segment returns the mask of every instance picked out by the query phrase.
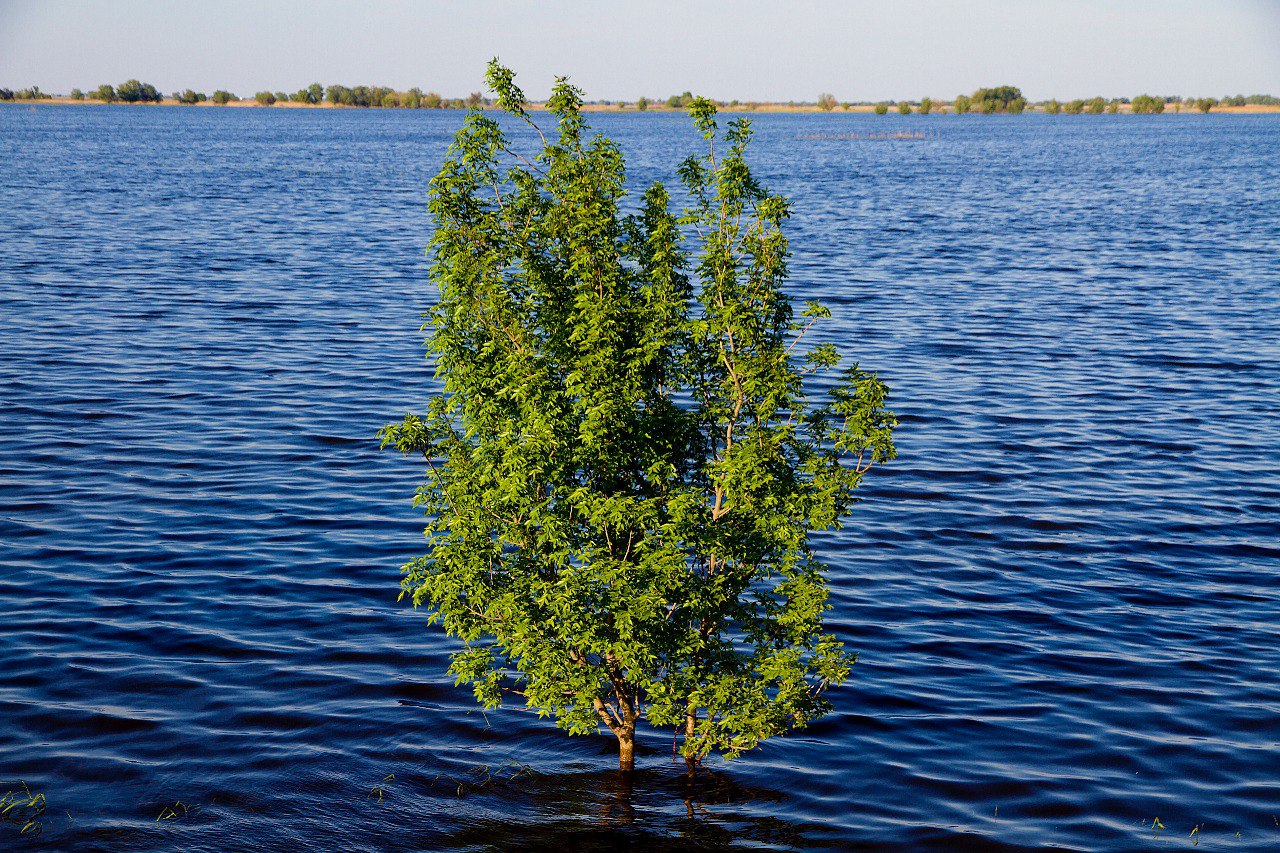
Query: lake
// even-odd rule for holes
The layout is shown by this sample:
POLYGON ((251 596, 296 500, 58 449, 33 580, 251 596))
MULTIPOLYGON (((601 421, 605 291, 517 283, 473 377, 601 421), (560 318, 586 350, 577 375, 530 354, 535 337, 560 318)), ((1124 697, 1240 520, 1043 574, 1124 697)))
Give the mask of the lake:
MULTIPOLYGON (((420 314, 429 307, 427 190, 461 112, 5 106, 0 117, 0 796, 21 782, 48 798, 39 840, 21 842, 18 824, 0 823, 0 847, 91 850, 386 849, 787 849, 1140 849, 1201 842, 1207 849, 1280 847, 1280 118, 1273 116, 987 116, 759 115, 750 160, 769 187, 792 197, 793 297, 822 299, 835 314, 825 337, 890 383, 900 459, 868 476, 846 529, 816 537, 833 585, 829 625, 861 659, 827 719, 686 783, 667 733, 643 733, 634 790, 618 787, 614 737, 570 738, 520 706, 483 714, 445 672, 453 642, 397 598, 400 564, 422 552, 422 519, 410 505, 420 465, 377 448, 378 428, 424 406, 436 386, 423 356, 420 314), (866 139, 900 131, 925 139, 866 139)), ((590 114, 589 121, 622 144, 636 189, 673 174, 697 138, 682 114, 590 114)))

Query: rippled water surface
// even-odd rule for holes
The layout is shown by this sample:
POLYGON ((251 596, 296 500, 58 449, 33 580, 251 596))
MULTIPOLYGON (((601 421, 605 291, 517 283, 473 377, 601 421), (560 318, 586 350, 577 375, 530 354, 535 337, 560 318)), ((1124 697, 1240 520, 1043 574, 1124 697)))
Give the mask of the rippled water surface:
MULTIPOLYGON (((570 739, 523 708, 480 714, 444 673, 451 642, 396 600, 399 564, 421 552, 421 521, 409 505, 418 465, 377 449, 375 432, 433 393, 417 327, 434 291, 426 284, 426 188, 462 115, 450 112, 4 107, 0 121, 0 795, 20 779, 49 799, 42 838, 24 842, 13 824, 0 823, 0 848, 115 850, 588 848, 1020 848, 1137 849, 1173 844, 1251 850, 1280 844, 1280 117, 1225 116, 969 117, 759 116, 753 161, 770 186, 793 197, 793 295, 826 300, 836 314, 830 338, 891 383, 901 459, 868 479, 848 528, 819 540, 834 580, 832 626, 861 657, 830 718, 686 785, 665 734, 648 733, 634 792, 618 790, 613 738, 570 739), (929 131, 926 140, 824 138, 900 129, 929 131)), ((667 178, 694 141, 683 116, 594 116, 624 146, 636 181, 667 178)))

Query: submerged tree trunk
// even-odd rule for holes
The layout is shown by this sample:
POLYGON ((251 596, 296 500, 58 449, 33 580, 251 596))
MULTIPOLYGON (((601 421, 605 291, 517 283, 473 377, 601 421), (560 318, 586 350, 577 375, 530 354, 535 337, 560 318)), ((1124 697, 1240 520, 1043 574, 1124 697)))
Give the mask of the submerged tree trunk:
POLYGON ((633 720, 627 727, 617 733, 619 744, 619 762, 620 771, 624 773, 630 773, 634 768, 635 725, 633 720))

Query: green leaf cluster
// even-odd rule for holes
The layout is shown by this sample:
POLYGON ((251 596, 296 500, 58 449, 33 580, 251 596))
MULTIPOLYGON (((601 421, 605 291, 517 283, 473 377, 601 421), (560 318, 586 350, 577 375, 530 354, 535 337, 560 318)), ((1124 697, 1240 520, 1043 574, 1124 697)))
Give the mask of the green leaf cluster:
POLYGON ((894 456, 885 384, 855 364, 846 367, 832 345, 804 346, 805 333, 831 313, 812 302, 797 316, 786 293, 789 202, 760 185, 745 159, 753 131, 745 118, 720 127, 713 102, 693 97, 688 110, 706 145, 678 167, 690 205, 678 213, 660 182, 629 204, 622 152, 613 141, 589 130, 581 112, 583 93, 561 77, 547 105, 557 127, 547 135, 531 120, 513 74, 494 60, 487 81, 521 132, 473 109, 430 187, 432 277, 441 294, 424 327, 443 391, 425 409, 383 429, 382 444, 425 459, 428 473, 415 501, 427 514, 427 554, 405 565, 402 593, 462 642, 450 670, 488 708, 513 694, 572 734, 608 728, 619 738, 622 765, 629 768, 638 719, 683 733, 682 752, 692 765, 713 751, 732 758, 829 710, 823 691, 846 680, 854 659, 822 625, 829 598, 821 564, 809 545, 809 532, 839 527, 869 466, 894 456), (805 379, 827 373, 831 392, 820 402, 807 395, 805 379))

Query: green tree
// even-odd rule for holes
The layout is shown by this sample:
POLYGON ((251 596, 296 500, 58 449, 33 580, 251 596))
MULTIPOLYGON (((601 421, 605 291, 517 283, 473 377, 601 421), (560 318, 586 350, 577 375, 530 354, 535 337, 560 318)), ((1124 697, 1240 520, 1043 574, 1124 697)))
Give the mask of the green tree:
POLYGON ((1212 98, 1199 98, 1194 101, 1194 107, 1201 112, 1207 114, 1217 103, 1216 99, 1212 98))
POLYGON ((85 100, 85 95, 83 91, 78 88, 72 88, 69 94, 70 100, 81 101, 85 100))
POLYGON ((1154 97, 1146 94, 1142 94, 1134 98, 1131 102, 1131 111, 1135 114, 1158 114, 1163 112, 1165 107, 1165 102, 1163 98, 1154 97))
POLYGON ((269 91, 260 91, 255 94, 254 98, 257 103, 262 106, 270 106, 276 103, 277 99, 276 95, 269 91))
POLYGON ((910 115, 912 112, 911 104, 907 101, 899 101, 897 104, 897 109, 900 114, 905 115, 910 115))
POLYGON ((1095 115, 1102 114, 1106 107, 1106 100, 1099 96, 1091 99, 1088 103, 1088 112, 1095 115))
POLYGON ((441 96, 435 92, 427 92, 423 97, 422 103, 425 108, 436 109, 441 108, 442 102, 441 96))
POLYGON ((1055 115, 1061 113, 1062 109, 1061 103, 1055 99, 1051 99, 1045 103, 1044 108, 1046 114, 1055 115))
POLYGON ((666 188, 655 183, 629 216, 622 154, 614 142, 589 130, 581 113, 583 93, 560 78, 547 105, 558 126, 548 141, 530 118, 512 73, 493 61, 486 77, 503 111, 535 128, 542 150, 531 158, 514 151, 534 141, 529 131, 514 139, 500 122, 471 110, 430 190, 432 279, 440 287, 428 344, 444 389, 424 413, 383 429, 383 443, 426 460, 428 473, 416 501, 427 513, 428 554, 404 566, 403 593, 464 644, 449 669, 488 708, 514 694, 574 735, 610 729, 618 740, 621 769, 633 767, 636 721, 677 729, 690 768, 712 751, 734 757, 829 710, 822 691, 845 680, 854 659, 821 626, 828 599, 822 567, 809 545, 808 532, 838 526, 866 469, 894 454, 884 384, 855 365, 831 377, 841 361, 832 343, 799 352, 804 331, 831 314, 812 302, 798 319, 786 294, 788 201, 764 190, 747 166, 750 121, 733 120, 721 135, 712 102, 694 98, 689 111, 707 146, 678 168, 691 205, 680 218, 671 212, 666 188), (807 397, 804 379, 813 372, 830 375, 829 398, 820 404, 807 397), (700 235, 692 266, 683 249, 683 229, 700 235))
POLYGON ((888 111, 888 104, 885 102, 879 102, 874 105, 873 110, 876 115, 885 115, 888 111))
POLYGON ((931 113, 934 103, 931 98, 925 97, 921 99, 918 111, 920 115, 927 115, 931 113))
POLYGON ((91 95, 94 99, 99 100, 105 103, 113 103, 117 101, 118 97, 115 88, 109 84, 101 84, 91 95))
POLYGON ((820 108, 825 111, 832 111, 837 105, 837 101, 833 94, 824 92, 820 94, 817 103, 820 108))
POLYGON ((972 96, 972 101, 976 108, 987 114, 998 112, 1021 113, 1025 107, 1026 103, 1019 88, 1012 86, 999 86, 991 88, 982 88, 975 91, 972 96))
POLYGON ((412 87, 407 91, 403 100, 403 106, 407 108, 416 109, 421 107, 423 94, 420 88, 416 87, 412 87))
POLYGON ((1108 102, 1106 110, 1108 114, 1117 114, 1121 103, 1120 99, 1112 99, 1108 102))
POLYGON ((207 97, 202 93, 196 92, 189 88, 180 93, 175 93, 174 99, 178 101, 180 104, 191 105, 205 101, 207 97))
POLYGON ((640 111, 647 111, 649 102, 647 97, 641 96, 636 103, 636 109, 640 111))
POLYGON ((1073 99, 1065 104, 1063 107, 1063 111, 1071 115, 1080 115, 1083 111, 1086 103, 1081 99, 1073 99))
POLYGON ((223 106, 230 102, 238 99, 236 95, 226 90, 215 90, 212 99, 213 103, 223 106))
POLYGON ((324 98, 324 88, 317 82, 309 85, 307 89, 307 102, 313 104, 319 104, 323 102, 324 98))
POLYGON ((392 108, 396 107, 400 105, 399 98, 394 93, 387 93, 382 95, 380 103, 381 107, 392 108))
POLYGON ((120 101, 128 103, 151 102, 159 102, 162 98, 157 89, 151 84, 143 83, 136 79, 131 79, 119 85, 116 90, 116 96, 120 101))
POLYGON ((969 112, 972 107, 972 101, 967 95, 958 95, 954 100, 952 106, 956 114, 960 115, 969 112))

